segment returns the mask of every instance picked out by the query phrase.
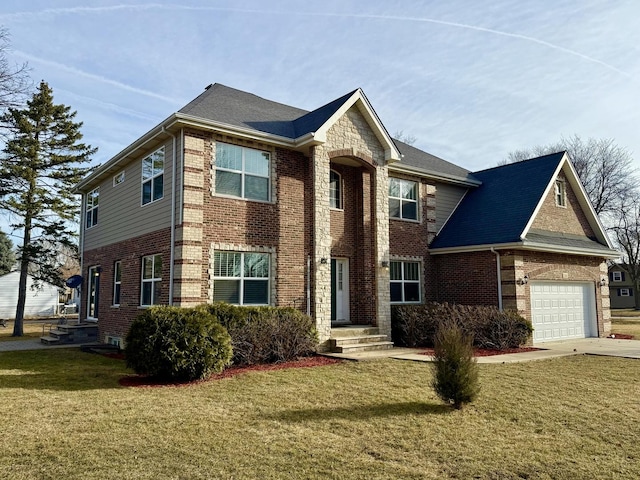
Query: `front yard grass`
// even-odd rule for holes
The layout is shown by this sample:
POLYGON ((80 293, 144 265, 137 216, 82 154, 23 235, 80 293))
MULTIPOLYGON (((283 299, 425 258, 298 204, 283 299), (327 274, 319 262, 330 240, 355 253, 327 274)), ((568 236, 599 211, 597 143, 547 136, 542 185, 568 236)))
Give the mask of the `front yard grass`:
POLYGON ((13 337, 14 321, 12 320, 8 320, 5 328, 0 325, 0 342, 7 341, 11 341, 30 340, 39 338, 42 336, 43 328, 43 321, 37 321, 25 320, 23 324, 23 331, 24 335, 20 337, 13 337))
POLYGON ((441 405, 430 386, 431 372, 428 363, 390 360, 339 364, 312 368, 247 373, 231 378, 178 387, 125 388, 117 380, 128 373, 123 361, 81 352, 75 348, 29 352, 0 352, 0 397, 2 401, 2 454, 0 458, 0 478, 25 479, 154 479, 267 478, 378 479, 469 479, 585 479, 636 478, 640 470, 640 409, 636 408, 640 385, 640 360, 581 356, 518 364, 480 365, 482 391, 476 403, 458 412, 441 405))
MULTIPOLYGON (((630 316, 626 316, 623 318, 612 318, 612 334, 618 334, 633 335, 635 339, 640 339, 640 316, 636 317, 630 316)), ((612 312, 612 316, 616 314, 612 312)))

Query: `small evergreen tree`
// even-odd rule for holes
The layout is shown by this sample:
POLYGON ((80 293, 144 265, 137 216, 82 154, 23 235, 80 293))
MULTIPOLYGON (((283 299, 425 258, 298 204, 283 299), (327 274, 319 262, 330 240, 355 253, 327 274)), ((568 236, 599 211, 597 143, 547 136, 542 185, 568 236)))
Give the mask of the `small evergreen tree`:
POLYGON ((479 374, 477 362, 473 355, 472 337, 464 334, 461 328, 452 321, 441 326, 436 333, 434 351, 434 377, 432 385, 437 394, 444 402, 452 404, 457 409, 461 409, 464 404, 472 402, 477 396, 479 392, 479 374))
POLYGON ((13 250, 13 243, 9 238, 4 232, 0 231, 0 275, 4 275, 12 271, 14 266, 15 266, 16 260, 15 254, 13 250))
POLYGON ((65 248, 74 248, 77 227, 74 223, 78 216, 78 203, 71 188, 92 170, 79 165, 90 162, 90 156, 97 150, 81 142, 81 122, 74 122, 75 112, 71 112, 69 106, 53 104, 52 90, 43 80, 24 109, 10 108, 0 118, 0 122, 8 127, 10 132, 4 148, 0 168, 0 208, 10 213, 15 222, 10 226, 23 232, 22 244, 18 248, 20 275, 16 313, 13 336, 22 336, 28 274, 32 275, 36 282, 46 282, 61 286, 64 282, 60 270, 59 251, 65 248))

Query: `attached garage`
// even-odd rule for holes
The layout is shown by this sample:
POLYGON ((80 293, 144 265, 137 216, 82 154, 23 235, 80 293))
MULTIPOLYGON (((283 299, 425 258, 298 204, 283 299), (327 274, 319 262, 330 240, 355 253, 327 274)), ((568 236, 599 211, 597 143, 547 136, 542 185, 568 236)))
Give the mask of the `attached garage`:
POLYGON ((549 282, 532 282, 530 286, 531 304, 531 317, 534 330, 533 339, 534 343, 597 336, 595 298, 593 283, 549 282))

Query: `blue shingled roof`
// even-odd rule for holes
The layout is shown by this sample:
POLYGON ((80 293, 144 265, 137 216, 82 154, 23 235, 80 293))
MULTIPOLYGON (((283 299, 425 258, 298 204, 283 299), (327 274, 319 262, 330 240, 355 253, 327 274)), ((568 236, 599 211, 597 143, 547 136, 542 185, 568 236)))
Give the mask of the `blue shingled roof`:
POLYGON ((482 185, 477 188, 469 190, 463 200, 431 245, 431 249, 517 242, 521 241, 520 237, 551 180, 565 152, 561 152, 472 173, 473 177, 481 181, 482 185))

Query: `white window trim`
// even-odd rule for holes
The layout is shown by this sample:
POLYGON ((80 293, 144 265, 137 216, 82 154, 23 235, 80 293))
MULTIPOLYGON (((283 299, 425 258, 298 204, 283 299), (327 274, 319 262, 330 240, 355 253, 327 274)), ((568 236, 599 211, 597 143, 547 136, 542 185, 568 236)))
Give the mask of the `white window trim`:
POLYGON ((156 301, 159 299, 154 298, 155 288, 155 282, 162 282, 162 272, 155 272, 155 257, 162 256, 161 254, 155 254, 142 257, 141 268, 141 278, 140 301, 140 307, 149 307, 160 304, 156 301), (143 304, 144 290, 144 283, 152 283, 151 292, 151 304, 143 304), (149 259, 147 258, 152 258, 152 277, 148 279, 144 279, 144 273, 145 259, 149 259), (158 277, 154 276, 157 274, 161 275, 158 277))
POLYGON ((113 278, 114 280, 112 306, 116 307, 120 306, 122 291, 122 263, 120 260, 114 262, 114 271, 113 278), (121 287, 120 288, 120 292, 119 299, 120 301, 116 302, 116 296, 117 286, 121 287), (119 269, 120 275, 120 280, 117 279, 117 273, 119 269))
POLYGON ((93 220, 93 214, 94 210, 99 214, 99 187, 97 187, 88 193, 86 198, 85 219, 85 228, 86 230, 90 229, 94 227, 98 224, 98 219, 96 218, 95 222, 88 226, 88 216, 91 212, 93 220), (95 204, 93 199, 96 199, 95 204), (95 193, 95 196, 92 195, 95 193))
POLYGON ((566 186, 564 180, 556 180, 554 186, 555 202, 556 206, 566 208, 567 204, 566 199, 566 186))
POLYGON ((241 192, 240 196, 230 194, 218 193, 215 187, 215 176, 212 188, 216 196, 254 202, 267 203, 272 203, 271 197, 272 195, 272 156, 271 152, 265 150, 254 148, 223 142, 215 142, 214 147, 214 151, 218 145, 227 145, 240 148, 242 152, 242 168, 241 170, 219 167, 216 162, 214 166, 215 171, 231 172, 232 173, 240 174, 241 178, 240 186, 241 188, 241 192), (252 173, 247 173, 245 165, 245 150, 251 150, 267 154, 269 163, 268 168, 268 173, 266 176, 252 173), (247 175, 267 179, 267 199, 261 199, 247 198, 245 195, 245 178, 247 175))
POLYGON ((630 293, 630 289, 628 288, 620 288, 620 296, 627 297, 631 296, 630 293))
POLYGON ((400 216, 396 217, 389 215, 389 220, 399 220, 411 222, 420 223, 420 201, 419 203, 420 195, 420 182, 413 180, 404 179, 395 177, 389 177, 389 186, 393 180, 394 181, 413 183, 416 185, 416 199, 414 200, 401 197, 396 197, 389 195, 389 199, 394 199, 400 201, 400 216), (402 217, 402 201, 407 202, 415 202, 416 206, 416 218, 406 218, 402 217))
POLYGON ((141 202, 141 206, 149 205, 161 200, 164 198, 164 177, 163 180, 163 191, 162 196, 156 199, 153 199, 153 180, 158 177, 164 176, 165 168, 165 164, 164 145, 142 159, 141 166, 141 194, 140 198, 141 202), (153 157, 162 150, 163 162, 163 167, 162 172, 157 174, 153 174, 153 157), (144 173, 144 163, 147 159, 151 159, 152 163, 152 176, 145 178, 144 173), (144 186, 146 182, 151 182, 151 194, 150 201, 144 204, 144 186))
POLYGON ((329 200, 330 208, 334 210, 344 210, 343 187, 343 179, 341 174, 334 169, 330 169, 329 190, 329 200), (331 174, 335 174, 337 177, 338 188, 337 189, 337 202, 338 206, 331 206, 332 193, 331 184, 331 174))
POLYGON ((124 170, 118 173, 119 174, 114 175, 113 180, 113 187, 115 187, 121 184, 125 181, 125 172, 124 170))
POLYGON ((422 264, 420 261, 412 260, 397 260, 392 259, 391 263, 402 263, 401 273, 402 271, 402 280, 390 280, 390 284, 393 283, 399 283, 403 287, 405 283, 418 284, 419 300, 415 301, 404 301, 404 288, 401 289, 403 300, 399 301, 393 301, 389 302, 393 305, 412 304, 421 304, 423 295, 422 294, 422 264), (407 263, 414 263, 418 265, 418 280, 405 280, 404 277, 405 273, 404 264, 407 263))
POLYGON ((212 299, 215 294, 215 284, 216 280, 232 280, 240 282, 239 292, 238 295, 239 303, 233 305, 246 306, 267 306, 271 305, 272 267, 272 255, 266 252, 246 251, 215 250, 212 259, 212 266, 214 270, 213 281, 213 292, 212 299), (215 276, 215 253, 228 253, 239 254, 241 255, 240 262, 241 266, 240 273, 240 277, 228 276, 215 276), (269 275, 265 281, 264 277, 244 277, 244 254, 259 254, 266 255, 269 263, 267 270, 269 275), (244 293, 244 285, 245 279, 252 280, 259 280, 267 282, 267 297, 268 303, 247 304, 243 303, 244 293))
POLYGON ((618 271, 613 271, 612 274, 612 281, 615 282, 621 282, 622 280, 622 272, 618 271))

